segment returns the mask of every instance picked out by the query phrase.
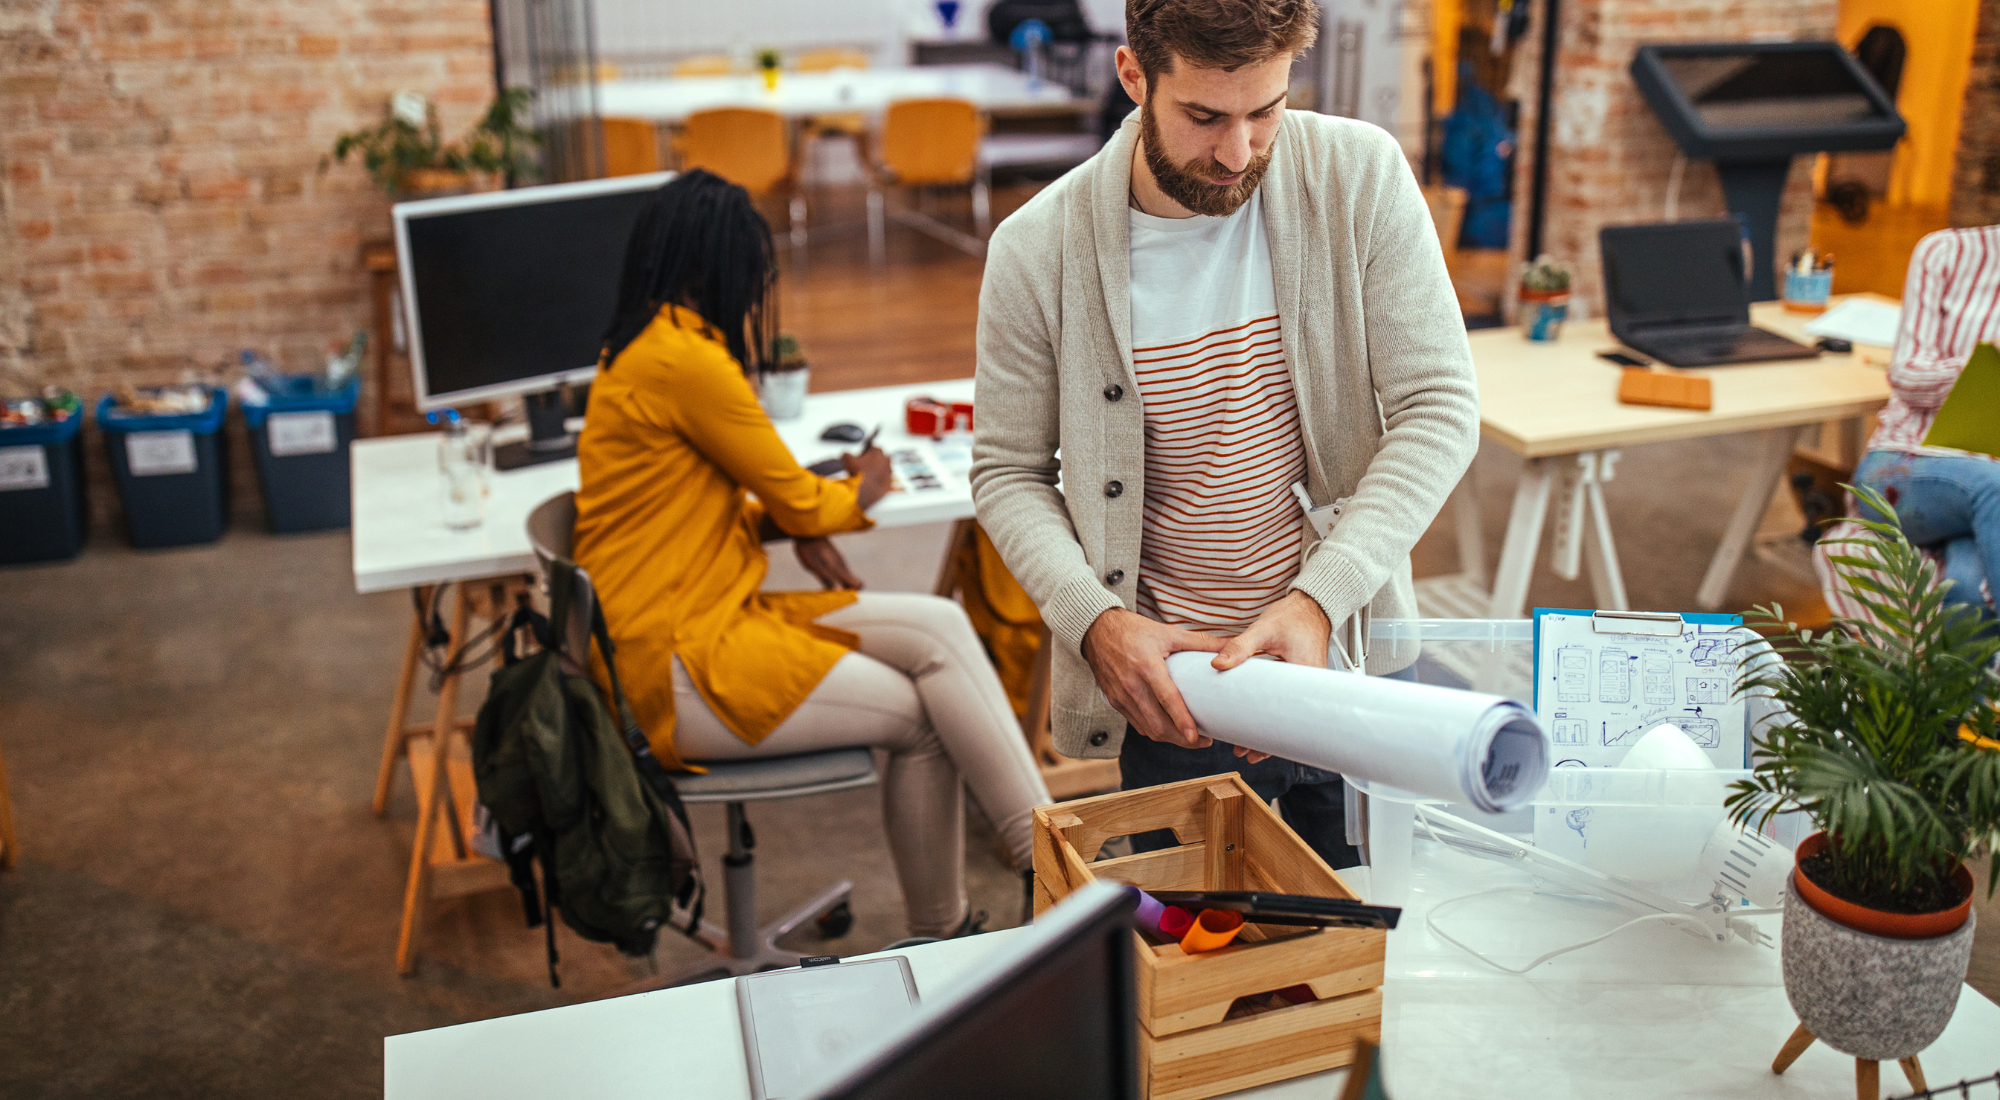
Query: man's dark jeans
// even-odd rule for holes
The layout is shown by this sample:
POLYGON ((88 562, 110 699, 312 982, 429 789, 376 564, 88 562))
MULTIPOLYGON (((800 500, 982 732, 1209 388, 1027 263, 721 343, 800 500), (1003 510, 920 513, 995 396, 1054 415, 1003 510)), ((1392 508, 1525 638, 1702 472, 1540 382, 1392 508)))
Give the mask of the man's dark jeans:
MULTIPOLYGON (((1219 742, 1202 749, 1189 749, 1154 741, 1128 726, 1120 753, 1121 788, 1130 790, 1236 771, 1266 803, 1275 798, 1284 821, 1335 870, 1361 864, 1359 851, 1346 840, 1344 783, 1338 774, 1273 757, 1253 765, 1234 755, 1232 747, 1219 742)), ((1134 854, 1174 847, 1178 842, 1170 829, 1132 835, 1131 842, 1134 854)))

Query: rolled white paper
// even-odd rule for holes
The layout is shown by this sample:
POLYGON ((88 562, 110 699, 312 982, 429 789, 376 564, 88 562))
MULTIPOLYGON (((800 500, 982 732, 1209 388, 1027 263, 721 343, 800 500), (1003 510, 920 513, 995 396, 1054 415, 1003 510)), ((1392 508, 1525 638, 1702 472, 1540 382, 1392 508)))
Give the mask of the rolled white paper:
POLYGON ((1548 779, 1549 753, 1546 735, 1530 710, 1505 697, 1254 658, 1227 673, 1214 670, 1208 653, 1182 652, 1168 657, 1168 669, 1201 731, 1214 739, 1423 796, 1470 804, 1485 812, 1507 812, 1525 805, 1548 779))

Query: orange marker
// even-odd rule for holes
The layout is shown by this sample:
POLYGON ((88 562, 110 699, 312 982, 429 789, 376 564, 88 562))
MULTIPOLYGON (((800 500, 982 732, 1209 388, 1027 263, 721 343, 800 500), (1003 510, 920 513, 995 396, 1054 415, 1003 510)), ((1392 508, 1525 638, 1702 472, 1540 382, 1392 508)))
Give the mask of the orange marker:
POLYGON ((1180 942, 1183 951, 1190 954, 1216 950, 1228 945, 1236 937, 1244 923, 1243 913, 1226 910, 1204 909, 1180 942))

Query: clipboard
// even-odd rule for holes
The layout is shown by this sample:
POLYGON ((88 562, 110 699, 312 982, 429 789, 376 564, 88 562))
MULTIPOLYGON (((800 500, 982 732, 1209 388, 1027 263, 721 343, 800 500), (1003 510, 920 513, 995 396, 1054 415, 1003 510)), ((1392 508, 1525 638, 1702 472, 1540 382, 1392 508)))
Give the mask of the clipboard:
POLYGON ((1935 415, 1932 424, 1922 441, 1923 445, 2000 456, 2000 350, 1990 343, 1981 343, 1975 349, 1935 415))
POLYGON ((1541 608, 1534 611, 1534 710, 1548 732, 1557 766, 1613 767, 1644 732, 1665 721, 1676 725, 1709 754, 1718 768, 1742 769, 1748 748, 1746 702, 1735 692, 1741 646, 1755 637, 1743 628, 1741 616, 1728 614, 1631 612, 1541 608))
POLYGON ((779 1100, 811 1093, 842 1060, 917 1008, 918 993, 907 957, 898 955, 843 963, 830 958, 809 960, 799 968, 757 973, 736 978, 736 990, 752 1100, 779 1100))

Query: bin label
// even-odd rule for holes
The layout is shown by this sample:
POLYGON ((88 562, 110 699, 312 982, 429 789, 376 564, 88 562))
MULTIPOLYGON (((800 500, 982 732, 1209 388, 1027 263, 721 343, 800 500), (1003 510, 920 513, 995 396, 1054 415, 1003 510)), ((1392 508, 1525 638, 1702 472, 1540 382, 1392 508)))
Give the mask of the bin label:
POLYGON ((185 430, 134 432, 126 434, 125 441, 129 472, 136 477, 185 474, 194 472, 198 465, 192 430, 185 430))
POLYGON ((266 420, 269 451, 274 458, 330 453, 338 447, 334 414, 328 411, 305 411, 307 412, 271 413, 266 420))
POLYGON ((51 484, 44 446, 40 445, 24 445, 20 446, 0 447, 0 491, 45 489, 51 484))

